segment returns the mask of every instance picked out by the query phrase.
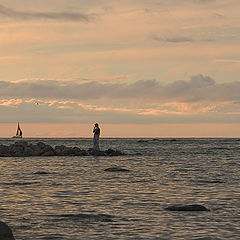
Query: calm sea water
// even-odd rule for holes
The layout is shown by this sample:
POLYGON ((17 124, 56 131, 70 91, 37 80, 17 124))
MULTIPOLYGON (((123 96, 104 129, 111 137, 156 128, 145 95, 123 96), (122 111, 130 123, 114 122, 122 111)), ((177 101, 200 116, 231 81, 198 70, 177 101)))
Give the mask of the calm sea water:
MULTIPOLYGON (((136 139, 101 139, 100 144, 102 149, 114 148, 123 151, 127 155, 118 157, 52 157, 0 158, 0 220, 5 221, 13 230, 15 236, 17 240, 60 239, 69 240, 92 239, 199 239, 205 240, 220 239, 239 239, 240 233, 240 143, 239 139, 177 139, 173 141, 169 139, 143 139, 147 141, 141 142, 136 139), (164 207, 177 203, 186 204, 201 204, 210 209, 210 212, 165 212, 164 207), (110 166, 119 166, 131 170, 130 172, 114 173, 103 171, 110 166)), ((58 145, 76 146, 86 149, 92 146, 92 139, 28 139, 29 142, 35 142, 42 141, 53 146, 58 145)), ((0 144, 10 144, 14 140, 0 139, 0 144)))

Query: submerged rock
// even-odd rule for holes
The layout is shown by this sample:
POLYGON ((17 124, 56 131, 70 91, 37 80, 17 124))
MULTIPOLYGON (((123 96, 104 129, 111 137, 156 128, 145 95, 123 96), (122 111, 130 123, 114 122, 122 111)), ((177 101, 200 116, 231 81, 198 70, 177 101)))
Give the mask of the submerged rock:
POLYGON ((108 168, 103 171, 112 172, 129 172, 130 170, 122 168, 117 166, 113 166, 113 167, 108 168))
POLYGON ((165 208, 165 210, 170 211, 210 211, 207 208, 201 205, 195 204, 191 204, 193 205, 173 205, 165 208))
POLYGON ((38 172, 34 172, 34 174, 41 175, 46 175, 51 173, 44 171, 36 171, 38 172))
POLYGON ((217 184, 226 183, 224 181, 220 180, 200 180, 196 181, 196 183, 203 184, 217 184))
POLYGON ((8 146, 2 145, 0 145, 0 157, 18 157, 39 156, 92 156, 120 156, 125 154, 118 150, 109 149, 105 151, 96 150, 92 149, 86 150, 81 149, 78 147, 68 147, 63 145, 59 146, 53 147, 42 142, 39 142, 35 144, 28 144, 28 142, 23 140, 15 142, 15 143, 8 146))
POLYGON ((3 240, 15 240, 14 236, 13 235, 12 231, 9 226, 5 223, 1 221, 0 222, 0 239, 3 240))

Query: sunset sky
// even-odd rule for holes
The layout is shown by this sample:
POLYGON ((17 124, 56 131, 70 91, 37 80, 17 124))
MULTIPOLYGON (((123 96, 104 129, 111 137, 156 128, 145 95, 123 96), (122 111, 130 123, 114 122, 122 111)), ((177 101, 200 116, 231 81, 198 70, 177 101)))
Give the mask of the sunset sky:
POLYGON ((15 134, 16 123, 20 122, 26 136, 66 137, 91 136, 91 128, 97 121, 102 127, 103 136, 119 137, 162 137, 173 136, 177 137, 192 136, 240 136, 240 0, 234 0, 104 0, 0 0, 0 138, 15 134))

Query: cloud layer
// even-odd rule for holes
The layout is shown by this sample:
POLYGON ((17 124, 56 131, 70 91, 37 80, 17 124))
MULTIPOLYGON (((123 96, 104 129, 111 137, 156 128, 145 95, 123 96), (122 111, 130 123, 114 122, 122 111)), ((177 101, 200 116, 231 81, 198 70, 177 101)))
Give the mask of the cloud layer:
POLYGON ((11 8, 6 7, 0 4, 0 15, 13 19, 18 20, 29 20, 40 19, 53 20, 72 21, 82 21, 89 22, 94 20, 96 16, 95 14, 78 13, 70 12, 47 12, 27 11, 18 11, 11 8))
POLYGON ((188 80, 177 81, 167 84, 161 83, 155 80, 143 80, 132 83, 104 83, 93 81, 78 82, 74 81, 40 80, 24 80, 12 82, 0 82, 0 105, 1 121, 4 122, 12 121, 12 116, 23 121, 34 122, 77 122, 86 123, 95 119, 107 123, 169 123, 214 122, 239 122, 240 92, 240 82, 234 82, 218 84, 210 77, 201 75, 197 75, 188 80))
POLYGON ((135 99, 145 101, 153 101, 170 102, 174 101, 179 102, 203 102, 240 101, 240 82, 216 83, 214 79, 210 77, 201 75, 192 76, 190 80, 181 80, 166 84, 161 83, 156 80, 142 80, 131 83, 103 83, 95 81, 84 82, 68 81, 46 80, 29 80, 12 82, 0 81, 0 95, 5 97, 28 98, 67 99, 92 100, 103 99, 101 98, 114 100, 135 99))

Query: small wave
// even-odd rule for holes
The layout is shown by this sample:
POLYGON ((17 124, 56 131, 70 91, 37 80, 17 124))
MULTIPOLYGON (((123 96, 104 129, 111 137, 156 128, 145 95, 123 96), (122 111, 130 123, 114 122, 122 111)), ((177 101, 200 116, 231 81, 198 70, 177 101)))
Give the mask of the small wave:
POLYGON ((195 238, 191 240, 213 240, 213 238, 211 237, 202 237, 200 238, 195 238))
POLYGON ((197 180, 196 183, 203 184, 219 184, 226 183, 224 181, 220 180, 197 180))
POLYGON ((38 184, 41 182, 35 182, 37 181, 33 182, 8 182, 0 183, 2 185, 6 185, 21 186, 30 185, 34 184, 38 184))
POLYGON ((41 239, 44 240, 48 240, 61 239, 65 239, 63 235, 55 234, 57 235, 51 235, 45 236, 41 239))
POLYGON ((64 220, 62 219, 73 221, 93 222, 113 222, 114 216, 106 214, 60 214, 62 215, 57 215, 58 220, 64 220))

